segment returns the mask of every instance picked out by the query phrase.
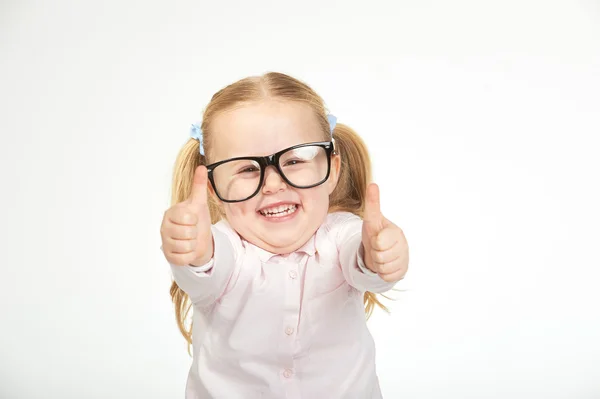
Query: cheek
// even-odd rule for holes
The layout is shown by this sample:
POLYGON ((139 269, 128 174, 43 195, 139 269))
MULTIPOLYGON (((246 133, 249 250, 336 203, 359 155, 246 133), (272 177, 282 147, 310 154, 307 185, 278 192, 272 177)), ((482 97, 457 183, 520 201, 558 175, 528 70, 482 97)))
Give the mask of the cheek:
POLYGON ((230 220, 234 218, 238 218, 242 217, 253 216, 255 213, 256 205, 251 201, 243 201, 245 202, 226 204, 225 207, 225 211, 228 219, 230 220))
POLYGON ((324 184, 312 189, 305 190, 301 197, 304 208, 308 211, 317 209, 328 208, 329 204, 329 197, 327 185, 324 184))

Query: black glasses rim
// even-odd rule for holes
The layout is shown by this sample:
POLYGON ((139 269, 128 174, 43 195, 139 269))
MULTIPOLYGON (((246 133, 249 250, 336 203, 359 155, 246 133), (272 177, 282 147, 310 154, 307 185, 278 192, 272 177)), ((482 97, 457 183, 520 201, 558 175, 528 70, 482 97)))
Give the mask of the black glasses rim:
POLYGON ((252 160, 259 161, 264 159, 268 159, 272 157, 277 158, 284 153, 298 148, 309 146, 319 146, 328 150, 330 146, 333 150, 333 141, 322 141, 318 142, 314 142, 304 143, 292 146, 281 150, 277 152, 267 156, 245 156, 230 158, 224 160, 218 161, 205 166, 210 174, 214 168, 220 165, 231 161, 242 160, 252 160))
POLYGON ((266 167, 273 165, 280 176, 286 183, 295 188, 302 189, 309 189, 321 185, 329 178, 331 170, 331 158, 334 148, 333 141, 324 141, 318 142, 303 143, 279 151, 268 156, 262 156, 236 157, 220 161, 207 165, 208 173, 208 177, 215 193, 220 200, 227 203, 234 203, 246 201, 257 195, 264 183, 264 178, 266 167), (292 183, 285 175, 281 169, 278 160, 281 155, 291 150, 298 148, 306 147, 307 146, 318 146, 324 148, 327 154, 327 172, 325 176, 322 180, 315 184, 307 186, 299 186, 292 183), (219 193, 214 180, 213 172, 216 167, 224 163, 235 160, 252 160, 258 162, 261 166, 259 182, 256 189, 252 194, 245 198, 237 200, 232 200, 224 199, 219 193))

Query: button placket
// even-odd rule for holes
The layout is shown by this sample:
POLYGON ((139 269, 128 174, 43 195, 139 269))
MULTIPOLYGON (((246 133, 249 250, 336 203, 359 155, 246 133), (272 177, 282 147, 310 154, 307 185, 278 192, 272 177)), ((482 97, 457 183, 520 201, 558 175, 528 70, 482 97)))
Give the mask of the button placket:
POLYGON ((290 303, 293 303, 294 312, 293 317, 290 317, 285 320, 284 329, 284 333, 288 336, 293 336, 295 331, 294 322, 298 323, 297 322, 297 314, 299 311, 299 299, 300 295, 298 281, 299 274, 297 270, 297 264, 293 263, 288 263, 288 276, 291 281, 289 287, 288 292, 290 295, 289 299, 290 303))
POLYGON ((289 258, 280 265, 282 269, 280 274, 284 279, 283 283, 285 292, 284 297, 284 317, 283 317, 280 335, 281 348, 286 348, 281 352, 280 375, 282 382, 292 391, 288 392, 291 398, 300 398, 299 394, 291 394, 297 390, 295 377, 296 373, 296 364, 295 359, 300 351, 298 337, 298 325, 300 318, 300 314, 302 294, 303 259, 299 259, 296 255, 289 258))

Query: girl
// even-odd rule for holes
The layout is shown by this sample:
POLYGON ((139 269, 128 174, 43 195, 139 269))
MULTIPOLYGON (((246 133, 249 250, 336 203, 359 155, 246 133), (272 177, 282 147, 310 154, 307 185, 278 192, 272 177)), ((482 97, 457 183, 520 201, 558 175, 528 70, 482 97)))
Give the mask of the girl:
POLYGON ((324 102, 309 86, 285 74, 269 73, 263 76, 243 79, 217 92, 206 108, 201 126, 193 125, 191 138, 178 155, 174 174, 172 207, 166 211, 161 227, 162 249, 175 277, 171 290, 180 331, 193 347, 193 361, 186 387, 186 399, 222 398, 227 399, 278 398, 333 399, 340 398, 373 399, 382 397, 376 373, 374 343, 365 323, 375 305, 383 307, 374 294, 389 291, 408 269, 408 245, 401 229, 380 214, 378 187, 370 181, 370 162, 365 145, 353 130, 335 122, 335 117, 326 114, 324 102), (193 306, 193 322, 188 330, 184 320, 193 306))

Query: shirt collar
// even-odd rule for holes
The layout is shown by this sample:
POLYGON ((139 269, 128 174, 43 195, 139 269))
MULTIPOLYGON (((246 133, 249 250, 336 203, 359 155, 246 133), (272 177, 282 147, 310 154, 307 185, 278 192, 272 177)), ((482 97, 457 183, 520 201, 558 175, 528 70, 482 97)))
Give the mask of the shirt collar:
POLYGON ((314 256, 316 252, 315 239, 316 235, 313 235, 306 243, 297 250, 292 253, 283 255, 269 252, 261 248, 246 241, 246 246, 251 246, 261 261, 262 262, 268 262, 272 259, 276 257, 280 257, 286 259, 294 259, 298 255, 308 254, 310 256, 314 256))

